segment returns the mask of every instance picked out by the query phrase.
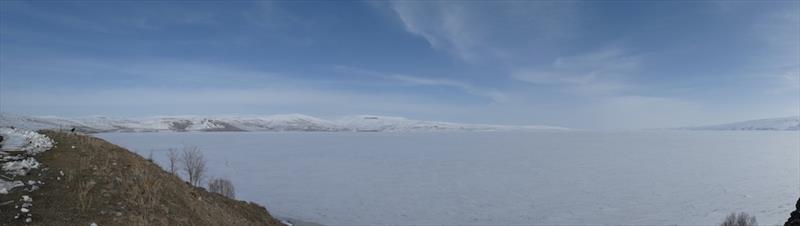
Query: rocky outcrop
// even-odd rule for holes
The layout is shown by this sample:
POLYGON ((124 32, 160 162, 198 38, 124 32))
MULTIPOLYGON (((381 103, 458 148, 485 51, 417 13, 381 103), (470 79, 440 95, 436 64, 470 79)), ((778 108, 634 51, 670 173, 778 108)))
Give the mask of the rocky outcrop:
POLYGON ((796 208, 795 210, 790 213, 790 217, 784 225, 785 226, 800 226, 800 200, 799 198, 795 206, 796 208))

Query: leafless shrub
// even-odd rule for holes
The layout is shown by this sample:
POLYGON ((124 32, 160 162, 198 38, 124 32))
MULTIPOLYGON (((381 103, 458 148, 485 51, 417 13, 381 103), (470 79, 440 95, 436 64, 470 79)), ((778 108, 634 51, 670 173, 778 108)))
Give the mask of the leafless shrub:
POLYGON ((177 176, 177 174, 179 158, 178 154, 175 149, 171 148, 170 147, 167 154, 169 167, 168 169, 169 173, 170 173, 177 176))
POLYGON ((93 198, 89 193, 93 189, 96 184, 96 182, 92 180, 87 180, 89 181, 82 181, 78 183, 78 196, 77 194, 78 202, 78 207, 81 211, 85 211, 91 207, 91 205, 93 198))
POLYGON ((181 158, 181 163, 183 164, 183 168, 188 178, 187 178, 190 184, 196 187, 200 185, 206 171, 206 162, 202 153, 197 146, 185 146, 181 158))
POLYGON ((732 213, 726 217, 722 223, 721 222, 720 226, 758 226, 755 216, 751 216, 748 214, 744 212, 739 212, 741 213, 732 213))
POLYGON ((232 199, 235 198, 235 188, 232 182, 229 180, 225 178, 214 178, 216 179, 211 180, 208 185, 210 191, 216 193, 221 194, 227 197, 232 199))

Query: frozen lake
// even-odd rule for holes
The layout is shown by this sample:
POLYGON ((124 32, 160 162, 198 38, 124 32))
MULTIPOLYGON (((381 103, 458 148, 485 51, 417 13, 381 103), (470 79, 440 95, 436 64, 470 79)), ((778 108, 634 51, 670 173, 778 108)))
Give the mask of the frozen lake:
POLYGON ((745 211, 755 215, 761 225, 784 224, 800 193, 799 142, 797 132, 707 132, 695 131, 549 132, 360 133, 272 133, 268 132, 176 133, 111 133, 98 136, 147 156, 151 151, 158 162, 165 163, 167 148, 179 148, 184 144, 199 146, 208 160, 210 175, 230 177, 236 186, 237 198, 256 202, 266 206, 273 214, 331 225, 373 225, 472 224, 476 225, 523 224, 717 224, 731 211, 745 211))

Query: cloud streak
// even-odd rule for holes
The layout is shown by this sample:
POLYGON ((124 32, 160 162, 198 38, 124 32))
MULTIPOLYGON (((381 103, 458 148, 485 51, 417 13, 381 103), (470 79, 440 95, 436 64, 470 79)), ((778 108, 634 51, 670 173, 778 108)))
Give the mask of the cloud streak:
POLYGON ((428 86, 438 86, 451 87, 459 89, 467 93, 489 98, 496 102, 501 102, 507 99, 506 95, 501 92, 495 91, 487 91, 467 83, 457 81, 453 80, 443 79, 432 79, 420 77, 416 77, 403 75, 394 74, 396 75, 390 75, 385 77, 395 80, 405 82, 412 84, 428 86))
POLYGON ((453 88, 464 92, 470 94, 491 99, 496 102, 504 102, 507 98, 505 94, 498 91, 481 88, 468 83, 450 79, 436 79, 424 77, 407 75, 403 74, 383 73, 364 69, 345 66, 338 66, 337 68, 348 72, 371 76, 393 81, 396 81, 408 84, 422 86, 433 86, 453 88))
POLYGON ((568 2, 561 2, 556 4, 551 2, 505 2, 508 4, 491 4, 484 2, 425 2, 391 1, 388 6, 396 16, 406 31, 410 33, 421 37, 434 49, 446 52, 466 62, 477 63, 487 59, 513 57, 520 50, 515 47, 507 47, 499 44, 506 42, 547 41, 568 36, 575 25, 575 17, 574 6, 568 2))
POLYGON ((570 89, 579 93, 596 94, 610 94, 628 89, 632 86, 623 80, 634 75, 641 66, 641 57, 632 55, 626 55, 621 50, 614 48, 599 51, 587 53, 580 55, 556 58, 551 65, 543 68, 524 68, 515 70, 509 77, 517 80, 537 85, 563 85, 570 89))

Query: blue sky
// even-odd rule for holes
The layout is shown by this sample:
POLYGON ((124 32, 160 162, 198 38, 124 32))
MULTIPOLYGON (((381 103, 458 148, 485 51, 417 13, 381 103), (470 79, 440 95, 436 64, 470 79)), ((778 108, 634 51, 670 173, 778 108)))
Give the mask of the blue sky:
POLYGON ((393 115, 419 119, 498 124, 537 124, 606 129, 663 127, 720 123, 738 120, 796 115, 800 109, 800 1, 683 1, 671 2, 627 1, 506 1, 248 2, 179 1, 159 2, 85 1, 73 2, 1 1, 0 6, 0 111, 24 114, 72 116, 98 115, 119 116, 257 114, 300 113, 329 118, 355 114, 393 115))

